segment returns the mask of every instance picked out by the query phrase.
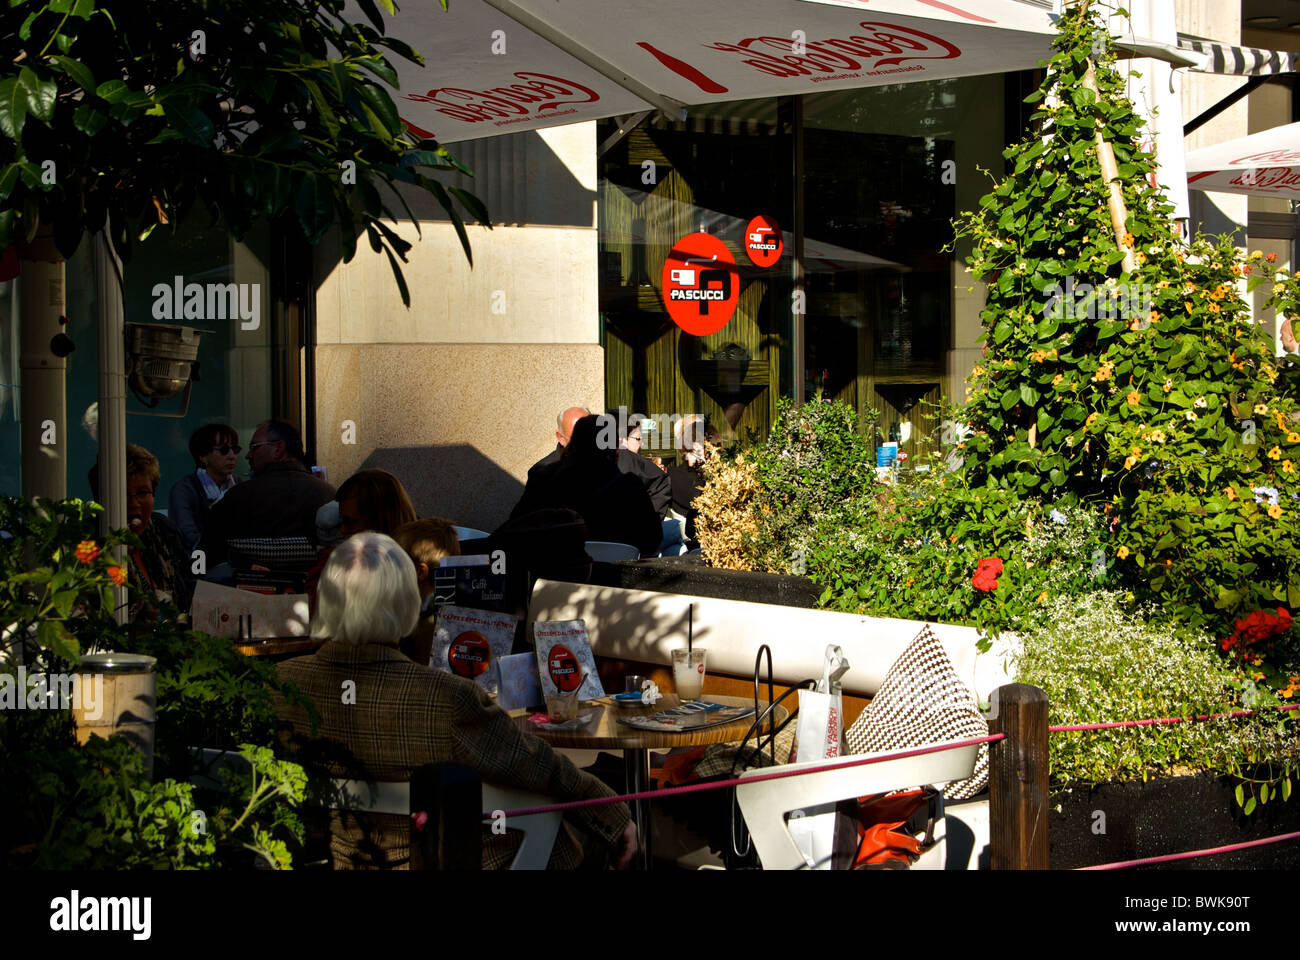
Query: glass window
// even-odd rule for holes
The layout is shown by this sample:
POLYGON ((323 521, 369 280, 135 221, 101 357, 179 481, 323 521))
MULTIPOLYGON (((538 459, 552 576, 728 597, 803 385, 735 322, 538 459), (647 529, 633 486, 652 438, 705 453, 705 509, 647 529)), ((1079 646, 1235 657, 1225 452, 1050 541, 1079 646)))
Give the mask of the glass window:
MULTIPOLYGON (((789 392, 792 364, 790 352, 793 246, 792 114, 790 101, 764 100, 713 105, 693 111, 684 123, 644 123, 600 158, 600 302, 606 362, 606 402, 611 411, 621 407, 669 422, 672 416, 702 412, 724 437, 752 429, 763 435, 772 422, 778 397, 789 392), (737 303, 731 319, 716 333, 697 337, 676 325, 663 305, 664 262, 679 239, 701 230, 720 239, 736 261, 737 303), (759 215, 773 219, 783 232, 783 251, 771 266, 756 266, 744 253, 746 226, 759 215)), ((646 438, 646 450, 674 460, 673 443, 662 427, 646 438)), ((615 131, 613 122, 602 124, 598 143, 615 131)))

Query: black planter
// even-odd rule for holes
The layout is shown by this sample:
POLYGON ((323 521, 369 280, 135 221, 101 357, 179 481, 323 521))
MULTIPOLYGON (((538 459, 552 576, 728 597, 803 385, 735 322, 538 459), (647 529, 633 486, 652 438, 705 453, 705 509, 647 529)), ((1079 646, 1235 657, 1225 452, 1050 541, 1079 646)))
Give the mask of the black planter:
POLYGON ((698 555, 667 557, 613 564, 593 563, 592 583, 604 586, 810 608, 816 607, 821 590, 807 577, 733 570, 707 566, 698 555))
MULTIPOLYGON (((1101 784, 1094 788, 1081 787, 1055 795, 1050 816, 1050 862, 1053 869, 1066 869, 1206 849, 1300 831, 1300 796, 1285 802, 1278 796, 1245 817, 1234 798, 1235 783, 1230 778, 1198 774, 1189 776, 1156 778, 1146 782, 1120 781, 1101 784)), ((1300 866, 1300 840, 1291 840, 1240 851, 1171 862, 1138 869, 1199 870, 1293 868, 1300 866)))

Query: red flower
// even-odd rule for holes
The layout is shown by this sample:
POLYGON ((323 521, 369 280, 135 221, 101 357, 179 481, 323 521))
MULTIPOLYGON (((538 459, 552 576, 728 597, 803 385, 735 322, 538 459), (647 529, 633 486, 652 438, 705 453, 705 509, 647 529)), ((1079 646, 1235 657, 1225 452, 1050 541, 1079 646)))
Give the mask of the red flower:
POLYGON ((95 541, 89 540, 79 542, 76 548, 75 553, 76 559, 84 564, 90 564, 100 555, 100 549, 95 541))
POLYGON ((975 588, 984 592, 988 592, 997 588, 997 577, 1003 572, 1003 563, 999 558, 993 557, 979 560, 976 573, 972 577, 972 584, 975 588))
POLYGON ((107 571, 109 576, 119 588, 126 585, 128 578, 128 573, 125 567, 121 566, 110 566, 107 571))
POLYGON ((1275 615, 1262 610, 1255 611, 1244 618, 1236 620, 1233 635, 1221 642, 1222 649, 1227 650, 1231 647, 1262 643, 1277 635, 1285 633, 1292 628, 1292 617, 1287 609, 1279 607, 1275 615))
POLYGON ((1267 262, 1271 263, 1276 262, 1277 258, 1277 254, 1274 252, 1270 252, 1265 258, 1267 262))

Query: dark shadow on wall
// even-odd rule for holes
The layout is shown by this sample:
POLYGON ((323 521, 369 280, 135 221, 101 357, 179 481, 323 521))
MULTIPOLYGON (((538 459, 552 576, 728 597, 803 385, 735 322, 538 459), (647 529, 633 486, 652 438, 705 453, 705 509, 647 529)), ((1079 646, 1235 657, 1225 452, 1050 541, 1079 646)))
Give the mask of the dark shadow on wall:
MULTIPOLYGON (((448 151, 475 175, 437 173, 436 179, 445 186, 462 187, 486 203, 492 224, 521 224, 584 227, 594 227, 593 214, 596 193, 579 182, 568 167, 537 132, 528 132, 449 144, 448 151)), ((446 216, 431 195, 417 189, 403 188, 403 192, 417 218, 445 222, 446 216)))
MULTIPOLYGON (((360 467, 385 469, 395 475, 407 490, 419 516, 440 516, 458 525, 472 527, 490 532, 505 521, 522 494, 524 485, 475 448, 466 444, 452 444, 380 449, 371 452, 360 467)), ((330 478, 338 485, 345 478, 330 478)))
POLYGON ((1246 230, 1241 224, 1227 216, 1204 192, 1193 189, 1189 191, 1189 205, 1190 221, 1193 226, 1193 233, 1199 232, 1210 236, 1231 235, 1235 243, 1240 245, 1246 243, 1246 230))

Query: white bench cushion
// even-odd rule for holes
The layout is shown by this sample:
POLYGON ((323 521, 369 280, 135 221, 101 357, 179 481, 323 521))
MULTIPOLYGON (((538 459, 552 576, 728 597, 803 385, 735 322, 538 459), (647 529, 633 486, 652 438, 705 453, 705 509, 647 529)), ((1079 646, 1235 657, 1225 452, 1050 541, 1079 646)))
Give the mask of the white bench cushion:
MULTIPOLYGON (((531 597, 530 621, 584 619, 594 652, 599 656, 663 665, 671 664, 671 651, 686 647, 688 608, 693 603, 693 643, 706 649, 708 670, 738 676, 752 676, 758 647, 766 642, 772 649, 774 680, 786 684, 820 676, 826 644, 839 644, 852 668, 842 679, 844 692, 874 697, 890 668, 925 624, 917 621, 873 617, 787 606, 538 579, 531 597)), ((987 654, 977 652, 979 634, 974 628, 930 623, 931 630, 944 647, 959 676, 968 684, 980 704, 986 704, 992 690, 1013 680, 1015 647, 1014 637, 1001 637, 987 654)))

